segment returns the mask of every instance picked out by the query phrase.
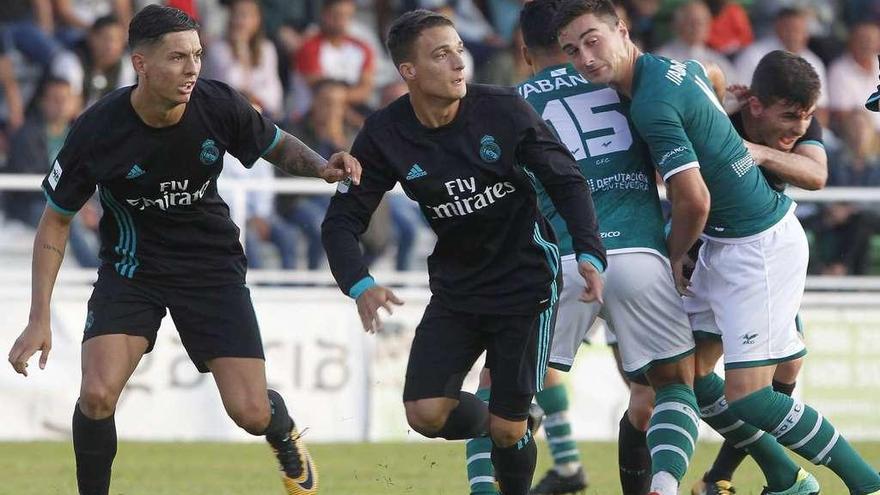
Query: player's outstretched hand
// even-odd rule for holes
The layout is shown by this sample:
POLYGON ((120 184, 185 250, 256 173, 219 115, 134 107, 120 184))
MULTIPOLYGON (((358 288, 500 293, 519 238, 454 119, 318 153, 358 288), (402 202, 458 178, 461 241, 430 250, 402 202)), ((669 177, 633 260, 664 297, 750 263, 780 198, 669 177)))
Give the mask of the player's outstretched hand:
POLYGON ((41 351, 39 362, 40 369, 44 369, 51 349, 51 331, 48 323, 43 324, 35 323, 30 323, 21 334, 14 344, 8 355, 8 360, 16 372, 27 376, 27 362, 37 351, 41 351))
POLYGON ((360 183, 362 169, 358 160, 347 152, 337 152, 331 156, 326 167, 321 172, 321 178, 330 183, 338 182, 350 178, 355 185, 360 183))
POLYGON ((586 261, 578 262, 578 269, 586 284, 584 291, 580 297, 581 302, 590 302, 597 301, 601 304, 604 304, 603 296, 604 282, 601 275, 594 265, 586 261))
POLYGON ((403 303, 391 290, 383 286, 375 285, 367 290, 357 298, 356 302, 359 314, 365 331, 369 333, 374 333, 378 331, 382 328, 382 323, 378 311, 380 307, 384 308, 389 314, 393 314, 393 305, 402 305, 403 303))
POLYGON ((677 291, 683 296, 691 296, 693 295, 690 289, 690 280, 685 276, 684 269, 684 261, 682 260, 671 263, 672 265, 674 279, 677 291))

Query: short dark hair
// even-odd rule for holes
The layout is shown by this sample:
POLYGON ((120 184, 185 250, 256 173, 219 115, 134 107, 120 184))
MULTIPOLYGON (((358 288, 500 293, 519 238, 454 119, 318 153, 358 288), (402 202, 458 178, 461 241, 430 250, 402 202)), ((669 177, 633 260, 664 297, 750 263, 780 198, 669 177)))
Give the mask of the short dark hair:
POLYGON ((791 17, 800 17, 804 16, 808 14, 808 12, 802 8, 794 6, 790 6, 781 8, 777 11, 774 17, 774 21, 777 21, 791 17))
POLYGON ((124 27, 117 16, 113 14, 109 14, 97 18, 89 28, 89 32, 94 33, 106 27, 116 25, 124 27))
POLYGON ((559 7, 558 11, 553 21, 553 25, 557 33, 573 22, 577 18, 587 14, 592 14, 603 19, 610 24, 616 25, 620 20, 617 14, 614 3, 610 0, 565 0, 559 7))
POLYGON ((337 4, 342 3, 348 3, 356 1, 354 0, 323 0, 321 7, 321 11, 325 11, 329 9, 337 4))
POLYGON ((558 38, 554 23, 554 19, 563 0, 534 0, 525 4, 520 12, 519 23, 525 45, 531 49, 549 50, 558 49, 558 38))
POLYGON ((423 31, 431 28, 443 26, 454 27, 454 23, 448 18, 438 13, 423 9, 419 9, 404 13, 391 23, 386 41, 386 46, 395 65, 399 66, 402 62, 410 61, 412 56, 412 45, 423 31))
POLYGON ((753 74, 750 89, 751 94, 757 97, 763 105, 769 106, 781 101, 796 105, 803 110, 807 110, 815 104, 819 97, 821 89, 821 83, 817 73, 813 66, 803 58, 787 51, 775 50, 762 57, 753 74))
POLYGON ((198 30, 200 26, 197 21, 181 10, 175 8, 156 5, 148 5, 134 16, 130 23, 128 43, 130 49, 134 50, 138 46, 145 44, 153 44, 160 40, 162 36, 168 33, 198 30))

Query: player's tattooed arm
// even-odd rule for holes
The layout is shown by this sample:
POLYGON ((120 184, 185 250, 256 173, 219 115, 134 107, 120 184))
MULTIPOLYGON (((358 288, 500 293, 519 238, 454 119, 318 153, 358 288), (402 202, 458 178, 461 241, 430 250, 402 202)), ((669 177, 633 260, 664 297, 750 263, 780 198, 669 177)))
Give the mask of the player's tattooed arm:
POLYGON ((278 144, 264 157, 282 171, 295 176, 320 178, 331 183, 351 178, 355 184, 359 183, 361 170, 360 165, 351 155, 345 152, 339 152, 332 155, 329 161, 325 159, 294 136, 282 131, 278 144))
POLYGON ((56 246, 49 243, 43 243, 42 248, 56 254, 61 258, 63 258, 64 254, 63 250, 56 246))

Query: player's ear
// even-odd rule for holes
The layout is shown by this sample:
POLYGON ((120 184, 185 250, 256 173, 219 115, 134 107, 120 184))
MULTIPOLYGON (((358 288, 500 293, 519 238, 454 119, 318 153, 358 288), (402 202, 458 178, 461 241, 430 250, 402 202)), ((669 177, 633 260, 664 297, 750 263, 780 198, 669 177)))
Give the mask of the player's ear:
POLYGON ((748 97, 747 101, 747 105, 749 106, 750 113, 754 116, 759 116, 764 112, 764 107, 760 100, 755 96, 753 95, 748 97))
POLYGON ((409 62, 405 62, 400 64, 398 68, 399 72, 404 79, 404 80, 409 81, 414 80, 416 76, 416 70, 413 64, 409 62))
POLYGON ((146 71, 145 68, 145 58, 143 54, 138 52, 134 52, 131 56, 131 60, 133 67, 135 71, 138 76, 144 76, 146 71))
POLYGON ((532 67, 534 65, 532 60, 530 54, 528 47, 526 45, 522 45, 521 49, 521 53, 524 61, 526 62, 528 66, 532 67))

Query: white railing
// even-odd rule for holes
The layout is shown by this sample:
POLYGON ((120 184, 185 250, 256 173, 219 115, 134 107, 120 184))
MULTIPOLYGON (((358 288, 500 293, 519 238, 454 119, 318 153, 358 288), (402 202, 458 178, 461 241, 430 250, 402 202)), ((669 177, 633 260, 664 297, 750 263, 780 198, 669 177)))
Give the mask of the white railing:
MULTIPOLYGON (((218 189, 235 214, 233 219, 237 225, 244 225, 246 209, 244 205, 248 191, 272 191, 276 193, 313 194, 333 194, 335 186, 316 179, 292 178, 274 178, 270 180, 225 180, 218 182, 218 189)), ((818 191, 807 191, 790 187, 786 193, 798 202, 839 202, 880 203, 880 188, 831 187, 818 191)), ((329 271, 271 270, 249 270, 248 280, 252 283, 275 283, 335 285, 329 271)), ((811 291, 857 291, 880 292, 880 277, 870 276, 850 276, 844 277, 810 276, 807 280, 807 289, 811 291)), ((0 174, 0 190, 39 191, 43 175, 0 174)), ((390 271, 377 274, 378 279, 387 284, 422 287, 427 285, 427 274, 421 271, 409 272, 390 271)), ((59 283, 92 283, 95 278, 94 270, 65 269, 59 276, 59 283)), ((0 280, 24 283, 30 280, 30 269, 8 268, 0 271, 0 280)), ((391 193, 403 193, 398 185, 391 193)), ((817 295, 816 301, 829 296, 817 295)), ((876 299, 868 298, 873 303, 876 299)))

